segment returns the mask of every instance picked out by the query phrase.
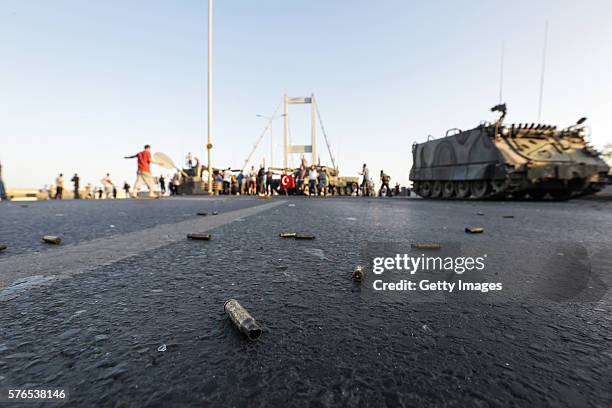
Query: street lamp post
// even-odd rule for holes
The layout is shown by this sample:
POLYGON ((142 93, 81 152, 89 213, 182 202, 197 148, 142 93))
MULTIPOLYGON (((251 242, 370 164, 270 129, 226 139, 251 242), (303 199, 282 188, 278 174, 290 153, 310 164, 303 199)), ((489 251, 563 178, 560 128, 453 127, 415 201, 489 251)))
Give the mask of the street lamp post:
POLYGON ((213 119, 212 114, 212 24, 213 4, 213 0, 208 0, 208 83, 208 124, 207 128, 208 134, 208 140, 206 148, 207 149, 208 165, 208 194, 212 195, 212 166, 211 161, 212 139, 212 123, 213 119))

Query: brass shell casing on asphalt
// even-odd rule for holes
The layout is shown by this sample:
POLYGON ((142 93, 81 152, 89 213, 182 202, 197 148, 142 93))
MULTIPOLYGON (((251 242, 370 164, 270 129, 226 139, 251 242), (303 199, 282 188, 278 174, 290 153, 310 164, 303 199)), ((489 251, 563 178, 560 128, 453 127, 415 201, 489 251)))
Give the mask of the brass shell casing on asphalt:
POLYGON ((187 237, 188 239, 195 240, 211 240, 212 237, 211 234, 188 234, 187 237))
POLYGON ((294 232, 290 232, 288 233, 281 233, 280 232, 279 237, 284 238, 292 238, 300 240, 311 240, 316 239, 314 235, 298 233, 294 232))
POLYGON ((484 231, 485 230, 481 227, 466 227, 465 230, 465 232, 472 233, 483 233, 484 231))
POLYGON ((315 238, 315 236, 307 234, 303 234, 297 233, 294 238, 298 240, 314 240, 315 238))
POLYGON ((353 271, 352 276, 353 280, 360 282, 364 279, 365 275, 365 271, 363 270, 362 266, 357 266, 355 270, 353 271))
POLYGON ((42 239, 45 243, 49 243, 51 244, 58 245, 60 244, 62 240, 61 237, 55 236, 43 236, 42 239))
POLYGON ((411 247, 415 249, 441 249, 441 244, 437 243, 414 243, 410 245, 412 246, 411 247))
POLYGON ((255 340, 259 338, 262 331, 261 329, 253 317, 235 299, 228 299, 224 305, 224 310, 231 320, 239 329, 245 335, 251 340, 255 340))

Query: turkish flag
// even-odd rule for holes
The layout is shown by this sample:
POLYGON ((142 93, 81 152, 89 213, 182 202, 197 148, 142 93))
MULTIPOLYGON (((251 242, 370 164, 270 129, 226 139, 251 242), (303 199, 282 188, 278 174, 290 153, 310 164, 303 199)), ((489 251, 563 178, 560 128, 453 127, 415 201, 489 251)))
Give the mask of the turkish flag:
POLYGON ((286 190, 295 188, 295 181, 293 175, 283 175, 281 178, 281 187, 286 190))

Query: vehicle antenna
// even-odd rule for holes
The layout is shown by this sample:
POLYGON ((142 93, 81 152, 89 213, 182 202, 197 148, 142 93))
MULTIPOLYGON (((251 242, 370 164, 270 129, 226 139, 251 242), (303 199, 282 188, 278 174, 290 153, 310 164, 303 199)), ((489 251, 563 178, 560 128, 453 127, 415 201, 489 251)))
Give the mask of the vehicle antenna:
POLYGON ((545 68, 546 58, 547 44, 548 24, 547 20, 545 24, 544 37, 544 41, 542 55, 542 63, 540 81, 539 101, 538 108, 538 122, 542 121, 541 120, 542 106, 544 86, 545 68))
POLYGON ((499 89, 499 99, 498 104, 501 104, 503 100, 503 89, 504 71, 504 67, 505 45, 505 41, 502 41, 501 48, 500 68, 499 89))

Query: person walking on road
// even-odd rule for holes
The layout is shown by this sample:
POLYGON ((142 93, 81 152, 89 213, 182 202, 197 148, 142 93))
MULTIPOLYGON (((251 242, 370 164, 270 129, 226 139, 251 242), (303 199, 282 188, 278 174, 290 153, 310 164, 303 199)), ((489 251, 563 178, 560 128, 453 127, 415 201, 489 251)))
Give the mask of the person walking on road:
POLYGON ((386 175, 382 169, 380 172, 380 178, 381 186, 379 192, 379 197, 383 195, 383 188, 385 188, 384 192, 386 196, 390 197, 391 195, 391 189, 389 185, 390 180, 390 176, 386 175))
POLYGON ((54 199, 59 200, 57 199, 62 200, 63 196, 64 181, 63 174, 61 173, 56 177, 55 181, 56 187, 56 192, 54 198, 54 199))
POLYGON ((238 195, 244 195, 245 191, 245 181, 246 179, 244 174, 243 173, 241 170, 237 177, 238 191, 238 195))
POLYGON ((268 168, 268 170, 266 174, 266 193, 271 196, 273 195, 273 172, 271 168, 268 168))
POLYGON ((101 180, 104 190, 106 200, 107 199, 111 198, 114 186, 109 173, 105 174, 107 175, 101 180))
POLYGON ((92 187, 91 183, 87 183, 85 187, 84 196, 85 199, 93 199, 92 187))
POLYGON ((311 197, 314 193, 315 197, 317 195, 317 186, 318 174, 315 166, 313 163, 310 168, 308 175, 309 187, 309 194, 311 197))
POLYGON ((304 194, 304 186, 306 175, 306 168, 302 162, 298 171, 297 178, 297 188, 299 192, 299 194, 304 194))
POLYGON ((8 201, 9 199, 7 194, 6 191, 2 177, 2 166, 0 163, 0 201, 8 201))
POLYGON ((265 169, 263 165, 261 165, 257 175, 258 191, 259 194, 265 194, 265 181, 266 177, 265 173, 265 169))
POLYGON ((223 194, 226 195, 230 195, 231 193, 231 176, 232 176, 230 167, 228 167, 223 173, 223 194))
POLYGON ((364 162, 362 170, 359 174, 363 176, 363 179, 361 184, 362 194, 364 196, 368 196, 370 195, 369 186, 369 171, 366 164, 364 162))
POLYGON ((174 176, 173 175, 173 180, 172 182, 174 186, 174 194, 175 196, 179 194, 179 190, 182 183, 182 176, 181 172, 176 172, 174 176))
POLYGON ((133 197, 138 198, 138 191, 141 185, 144 184, 149 188, 149 198, 155 197, 155 181, 150 169, 150 164, 158 164, 152 160, 150 151, 152 147, 148 144, 144 146, 144 150, 134 155, 125 157, 125 159, 137 158, 137 176, 133 190, 133 197))
POLYGON ((257 171, 256 171, 254 166, 251 166, 251 169, 248 174, 249 179, 248 182, 248 194, 251 195, 255 195, 257 192, 257 171))
POLYGON ((128 181, 124 181, 123 188, 123 189, 125 193, 125 198, 128 199, 130 195, 129 190, 130 192, 130 185, 126 182, 128 181))
POLYGON ((159 178, 159 183, 162 196, 163 195, 165 195, 166 191, 166 184, 165 179, 162 174, 159 178))
POLYGON ((319 175, 319 190, 322 194, 323 196, 327 196, 328 192, 328 186, 329 182, 327 172, 327 170, 323 167, 320 172, 319 175))
POLYGON ((71 180, 72 184, 73 182, 74 190, 74 199, 80 199, 79 186, 80 188, 80 179, 77 173, 75 173, 71 180))
POLYGON ((172 178, 169 178, 168 188, 169 192, 169 196, 173 196, 176 195, 176 191, 173 180, 172 178))

